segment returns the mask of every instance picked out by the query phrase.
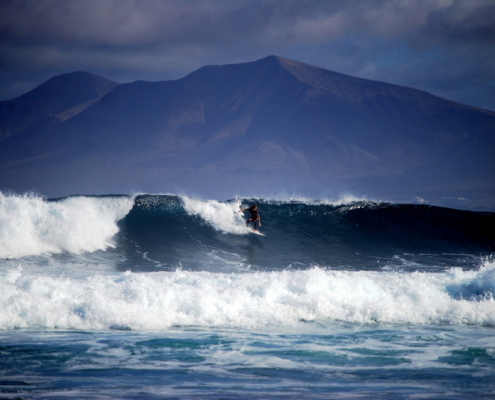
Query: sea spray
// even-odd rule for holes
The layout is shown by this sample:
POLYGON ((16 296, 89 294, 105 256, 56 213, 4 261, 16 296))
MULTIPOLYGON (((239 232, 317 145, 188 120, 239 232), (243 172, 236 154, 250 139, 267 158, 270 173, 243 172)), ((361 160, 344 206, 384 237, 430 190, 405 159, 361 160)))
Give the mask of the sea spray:
POLYGON ((245 234, 251 231, 248 229, 243 222, 242 215, 238 212, 240 209, 240 201, 230 202, 220 202, 213 200, 208 200, 208 201, 192 199, 187 197, 183 197, 184 208, 189 214, 198 216, 215 228, 225 233, 245 234))
POLYGON ((119 231, 116 222, 125 216, 133 206, 133 198, 125 196, 87 197, 79 196, 66 198, 55 201, 49 201, 33 195, 15 196, 0 193, 0 258, 18 258, 26 256, 67 252, 77 254, 105 249, 113 246, 112 237, 119 231))

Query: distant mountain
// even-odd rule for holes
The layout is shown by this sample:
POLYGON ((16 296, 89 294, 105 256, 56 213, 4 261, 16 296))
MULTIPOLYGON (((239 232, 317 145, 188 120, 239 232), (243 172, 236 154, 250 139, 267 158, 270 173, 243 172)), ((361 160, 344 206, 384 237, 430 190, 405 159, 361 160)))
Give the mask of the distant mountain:
POLYGON ((8 137, 24 129, 42 118, 49 116, 55 116, 62 122, 86 108, 120 84, 86 72, 74 72, 53 77, 32 91, 13 100, 0 102, 0 140, 8 137))
POLYGON ((36 190, 51 196, 79 193, 99 193, 141 191, 153 192, 182 191, 209 196, 300 194, 322 196, 348 192, 391 200, 407 200, 418 197, 433 201, 469 198, 468 208, 495 208, 495 113, 446 100, 418 90, 349 76, 279 57, 271 56, 254 62, 220 66, 206 66, 179 80, 160 82, 139 81, 121 85, 90 75, 92 84, 82 82, 77 73, 55 77, 28 94, 4 103, 19 104, 44 95, 46 106, 23 118, 17 107, 2 115, 2 124, 18 127, 3 134, 4 140, 0 142, 0 187, 17 191, 36 190))

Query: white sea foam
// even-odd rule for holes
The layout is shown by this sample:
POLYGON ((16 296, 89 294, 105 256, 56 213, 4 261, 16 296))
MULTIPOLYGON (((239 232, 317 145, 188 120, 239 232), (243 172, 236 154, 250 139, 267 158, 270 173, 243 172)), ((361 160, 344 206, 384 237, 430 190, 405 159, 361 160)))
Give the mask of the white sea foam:
POLYGON ((49 202, 39 197, 26 195, 22 196, 6 195, 0 193, 0 258, 16 258, 33 255, 52 254, 67 252, 78 254, 100 250, 113 246, 112 237, 117 233, 118 229, 116 222, 127 214, 132 207, 134 199, 130 197, 71 197, 55 202, 49 202))
POLYGON ((246 234, 251 231, 245 224, 245 220, 242 213, 238 212, 241 205, 240 201, 232 202, 219 202, 215 200, 197 200, 186 197, 182 197, 184 208, 189 214, 198 216, 215 228, 225 233, 240 234, 246 234))
POLYGON ((128 272, 118 275, 98 275, 77 279, 23 273, 22 268, 4 270, 0 275, 0 328, 120 329, 157 330, 177 326, 201 326, 259 328, 271 326, 297 326, 308 320, 323 324, 336 320, 363 323, 377 322, 427 324, 471 324, 495 326, 495 263, 488 263, 477 271, 452 270, 442 273, 405 273, 357 271, 334 271, 315 268, 310 270, 227 274, 183 271, 136 274, 128 272))

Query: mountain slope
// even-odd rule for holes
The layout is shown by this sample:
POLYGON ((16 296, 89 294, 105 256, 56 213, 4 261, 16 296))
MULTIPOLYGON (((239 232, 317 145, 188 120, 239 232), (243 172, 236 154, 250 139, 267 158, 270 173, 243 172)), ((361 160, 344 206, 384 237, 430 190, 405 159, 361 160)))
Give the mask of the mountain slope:
POLYGON ((181 189, 211 196, 223 197, 248 191, 254 194, 268 194, 291 191, 323 195, 331 192, 349 190, 395 200, 418 196, 430 198, 451 197, 470 197, 495 206, 494 183, 495 113, 445 100, 418 90, 348 76, 279 57, 272 56, 253 62, 220 66, 206 66, 179 80, 162 82, 134 82, 117 86, 90 105, 57 124, 48 119, 27 128, 2 142, 0 186, 20 190, 33 189, 49 191, 54 194, 69 194, 73 191, 95 193, 137 190, 154 192, 181 189))
POLYGON ((53 77, 32 91, 13 100, 0 102, 0 141, 24 129, 41 118, 57 115, 60 122, 78 113, 115 88, 119 84, 96 75, 85 72, 74 72, 53 77))

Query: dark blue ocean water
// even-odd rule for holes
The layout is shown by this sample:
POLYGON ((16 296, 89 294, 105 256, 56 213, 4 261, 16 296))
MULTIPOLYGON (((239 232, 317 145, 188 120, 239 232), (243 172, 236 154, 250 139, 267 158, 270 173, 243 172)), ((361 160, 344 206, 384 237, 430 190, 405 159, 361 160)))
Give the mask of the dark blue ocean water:
POLYGON ((271 398, 439 398, 479 398, 495 396, 495 232, 495 215, 428 206, 354 201, 341 202, 294 200, 238 199, 222 202, 167 195, 113 196, 74 196, 50 201, 31 196, 0 196, 0 398, 185 398, 271 398), (244 225, 245 217, 238 210, 255 203, 259 206, 264 237, 252 234, 244 225))

